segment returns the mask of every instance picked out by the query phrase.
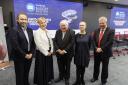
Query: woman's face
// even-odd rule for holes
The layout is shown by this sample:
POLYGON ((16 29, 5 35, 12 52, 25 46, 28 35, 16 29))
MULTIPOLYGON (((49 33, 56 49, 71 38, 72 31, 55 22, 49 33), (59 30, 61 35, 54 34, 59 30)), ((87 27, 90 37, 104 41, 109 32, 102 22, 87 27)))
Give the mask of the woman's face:
POLYGON ((47 24, 46 20, 45 19, 42 19, 38 20, 38 23, 41 28, 46 28, 47 24))
POLYGON ((79 27, 80 31, 86 31, 86 23, 84 22, 80 22, 79 27))

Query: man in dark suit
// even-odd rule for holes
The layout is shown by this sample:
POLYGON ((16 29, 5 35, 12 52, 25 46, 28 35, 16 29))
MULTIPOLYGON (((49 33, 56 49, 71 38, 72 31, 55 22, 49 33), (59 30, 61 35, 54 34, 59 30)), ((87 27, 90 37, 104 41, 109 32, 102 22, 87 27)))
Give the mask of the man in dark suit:
POLYGON ((75 32, 73 30, 69 29, 68 28, 68 22, 66 20, 62 20, 60 23, 60 29, 56 31, 55 39, 54 42, 55 48, 57 59, 59 71, 59 78, 54 81, 57 82, 58 82, 64 79, 65 79, 65 84, 68 85, 69 85, 70 71, 70 66, 73 54, 74 54, 73 51, 74 38, 75 32))
POLYGON ((94 32, 93 38, 94 52, 94 70, 93 79, 92 77, 91 82, 96 82, 94 81, 98 80, 99 73, 100 71, 99 72, 100 68, 100 62, 102 62, 102 66, 101 81, 101 85, 106 85, 107 80, 108 76, 108 69, 109 59, 112 55, 112 47, 114 35, 114 30, 113 30, 108 27, 107 26, 107 18, 105 17, 100 17, 99 20, 99 29, 96 29, 94 32))
POLYGON ((20 13, 17 17, 17 28, 13 29, 12 28, 11 35, 12 33, 11 38, 12 50, 13 48, 12 52, 14 63, 15 68, 16 80, 16 85, 29 85, 28 79, 30 67, 31 66, 32 58, 33 55, 35 50, 35 45, 33 35, 33 31, 29 28, 27 27, 28 19, 26 14, 22 13, 20 13))

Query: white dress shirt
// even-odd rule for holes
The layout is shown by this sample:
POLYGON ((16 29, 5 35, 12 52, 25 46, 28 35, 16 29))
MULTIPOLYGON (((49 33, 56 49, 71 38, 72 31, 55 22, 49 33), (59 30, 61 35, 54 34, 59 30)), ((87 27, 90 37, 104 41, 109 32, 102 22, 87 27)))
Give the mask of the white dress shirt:
POLYGON ((62 41, 64 39, 66 32, 62 32, 62 41))
POLYGON ((49 52, 48 51, 50 46, 51 48, 51 52, 53 52, 53 42, 51 37, 50 36, 50 35, 46 29, 46 31, 40 28, 38 30, 34 31, 34 38, 36 46, 36 49, 40 51, 40 52, 46 56, 47 56, 49 52), (47 36, 46 34, 47 31, 47 36), (49 43, 50 40, 50 45, 49 43), (49 40, 47 39, 49 38, 49 40), (47 37, 48 35, 48 38, 47 37))
POLYGON ((27 30, 27 28, 22 28, 23 31, 27 40, 28 44, 28 51, 30 51, 30 44, 28 35, 27 30))

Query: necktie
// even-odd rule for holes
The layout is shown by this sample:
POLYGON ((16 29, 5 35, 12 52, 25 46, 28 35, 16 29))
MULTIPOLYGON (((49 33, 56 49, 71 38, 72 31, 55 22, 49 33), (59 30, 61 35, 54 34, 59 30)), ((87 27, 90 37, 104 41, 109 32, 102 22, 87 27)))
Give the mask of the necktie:
POLYGON ((101 41, 103 36, 103 32, 105 31, 101 30, 99 37, 98 43, 98 47, 100 47, 101 41))
POLYGON ((45 32, 46 34, 46 36, 48 40, 49 46, 49 51, 48 49, 49 53, 51 51, 51 47, 50 38, 48 36, 47 32, 45 32))

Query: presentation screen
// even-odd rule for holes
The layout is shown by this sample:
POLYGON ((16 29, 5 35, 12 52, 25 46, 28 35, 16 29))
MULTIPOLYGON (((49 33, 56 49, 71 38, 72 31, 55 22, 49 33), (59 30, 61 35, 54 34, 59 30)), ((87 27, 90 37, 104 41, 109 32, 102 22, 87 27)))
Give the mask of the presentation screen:
POLYGON ((120 32, 120 34, 124 34, 125 31, 128 31, 128 9, 127 8, 123 8, 115 7, 111 10, 111 14, 110 25, 113 29, 115 29, 116 32, 120 32))

